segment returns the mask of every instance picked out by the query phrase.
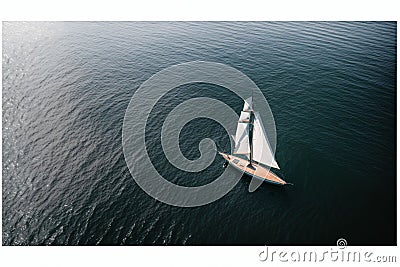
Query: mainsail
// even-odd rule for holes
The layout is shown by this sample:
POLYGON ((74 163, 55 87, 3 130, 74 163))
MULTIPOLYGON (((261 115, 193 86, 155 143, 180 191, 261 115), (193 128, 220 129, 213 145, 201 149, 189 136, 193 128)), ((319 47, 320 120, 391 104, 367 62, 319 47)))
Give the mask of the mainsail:
POLYGON ((252 97, 251 97, 247 99, 246 98, 245 103, 243 109, 243 111, 249 112, 253 110, 252 107, 252 97))
POLYGON ((253 159, 258 162, 275 168, 280 169, 275 159, 270 145, 263 125, 260 116, 258 112, 254 112, 255 117, 254 120, 252 144, 253 150, 253 159))
POLYGON ((252 107, 252 100, 253 99, 249 98, 245 100, 245 103, 238 122, 235 138, 235 153, 238 154, 250 154, 251 150, 250 149, 250 142, 249 138, 250 124, 250 119, 252 107))
POLYGON ((265 129, 262 123, 259 113, 253 111, 253 102, 251 97, 246 100, 238 122, 235 138, 235 154, 246 154, 250 159, 269 166, 279 169, 278 163, 276 161, 271 147, 266 134, 265 129), (250 142, 250 131, 252 128, 252 142, 250 142), (254 114, 254 118, 252 119, 252 114, 254 114))
POLYGON ((250 153, 249 134, 249 123, 243 123, 239 122, 237 126, 237 129, 235 139, 235 153, 238 154, 248 154, 250 153))

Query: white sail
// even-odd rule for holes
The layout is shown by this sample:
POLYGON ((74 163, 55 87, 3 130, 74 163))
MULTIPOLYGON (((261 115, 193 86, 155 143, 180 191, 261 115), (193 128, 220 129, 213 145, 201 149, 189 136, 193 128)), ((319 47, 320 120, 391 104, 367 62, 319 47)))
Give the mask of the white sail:
POLYGON ((237 129, 235 137, 235 153, 238 154, 248 154, 250 153, 249 136, 249 124, 247 123, 243 123, 239 122, 237 126, 237 129))
POLYGON ((250 112, 243 112, 242 110, 239 120, 239 122, 248 122, 246 123, 250 122, 250 112))
POLYGON ((264 164, 275 168, 280 169, 275 159, 270 145, 263 125, 260 116, 258 112, 255 112, 253 133, 252 143, 253 151, 253 158, 254 160, 264 164))
POLYGON ((253 103, 252 98, 251 96, 250 98, 246 99, 245 102, 243 109, 243 111, 251 111, 253 109, 252 106, 252 101, 253 103))

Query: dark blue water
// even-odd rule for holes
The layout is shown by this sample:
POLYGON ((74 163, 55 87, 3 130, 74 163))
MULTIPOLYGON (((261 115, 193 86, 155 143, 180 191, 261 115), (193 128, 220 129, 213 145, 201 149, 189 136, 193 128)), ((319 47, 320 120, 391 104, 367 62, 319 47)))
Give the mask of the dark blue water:
MULTIPOLYGON (((178 22, 109 22, 34 23, 4 22, 3 26, 3 78, 2 127, 3 131, 2 236, 4 245, 73 244, 318 244, 335 245, 337 238, 345 238, 349 244, 396 244, 395 110, 396 106, 396 23, 388 22, 178 22), (168 66, 196 60, 219 62, 236 68, 250 77, 264 93, 274 114, 277 131, 277 157, 283 178, 296 186, 280 188, 264 184, 254 194, 247 191, 250 179, 244 177, 229 194, 214 203, 196 208, 172 207, 155 200, 142 191, 131 176, 125 162, 121 142, 122 123, 126 109, 135 90, 152 75, 168 66)), ((150 115, 146 134, 150 155, 158 170, 170 180, 193 186, 210 182, 222 172, 222 158, 217 158, 211 166, 201 173, 188 173, 177 170, 168 163, 161 151, 160 135, 162 123, 169 111, 187 99, 203 96, 221 99, 238 112, 242 106, 241 100, 228 90, 207 84, 189 84, 175 89, 161 99, 150 115)), ((186 125, 180 137, 182 153, 192 159, 199 157, 198 144, 205 137, 212 138, 219 147, 227 148, 229 140, 221 126, 207 119, 197 119, 186 125)))

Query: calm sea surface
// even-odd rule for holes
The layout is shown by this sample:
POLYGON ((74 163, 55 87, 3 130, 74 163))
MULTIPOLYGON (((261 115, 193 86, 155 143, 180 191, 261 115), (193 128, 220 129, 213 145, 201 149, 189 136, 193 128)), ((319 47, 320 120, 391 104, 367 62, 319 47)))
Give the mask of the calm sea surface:
MULTIPOLYGON (((395 164, 396 64, 396 22, 226 22, 222 23, 200 22, 106 22, 34 23, 4 22, 3 26, 2 161, 2 236, 4 245, 73 244, 314 244, 335 245, 338 238, 345 238, 349 244, 396 244, 396 168, 395 164), (255 193, 248 193, 249 178, 244 177, 225 197, 208 205, 195 208, 173 207, 154 200, 138 187, 127 168, 123 154, 121 133, 124 114, 131 98, 140 85, 152 75, 168 66, 196 60, 219 62, 234 67, 249 76, 263 92, 273 112, 277 129, 277 157, 284 179, 295 184, 291 187, 279 188, 264 183, 255 193)), ((167 114, 177 105, 190 98, 202 96, 221 99, 239 113, 243 102, 229 90, 206 84, 192 84, 177 88, 163 97, 150 115, 146 135, 150 155, 157 168, 167 179, 191 186, 208 183, 222 173, 222 158, 217 157, 212 165, 200 173, 177 171, 164 156, 159 138, 162 124, 167 114)), ((180 137, 182 153, 193 160, 199 156, 198 144, 202 138, 211 137, 219 147, 227 149, 229 139, 220 125, 207 119, 196 119, 185 126, 180 137)))

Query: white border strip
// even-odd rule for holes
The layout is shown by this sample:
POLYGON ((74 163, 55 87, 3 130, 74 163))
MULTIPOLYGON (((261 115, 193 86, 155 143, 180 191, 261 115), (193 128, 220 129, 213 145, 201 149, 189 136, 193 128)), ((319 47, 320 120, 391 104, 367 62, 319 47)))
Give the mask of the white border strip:
POLYGON ((231 21, 244 20, 258 21, 269 20, 397 20, 399 16, 398 8, 395 0, 382 0, 378 1, 368 0, 363 1, 359 0, 284 0, 276 1, 254 0, 239 1, 227 0, 204 0, 200 1, 176 0, 153 0, 133 1, 115 0, 111 1, 99 0, 64 0, 60 1, 48 0, 9 0, 1 2, 0 15, 2 20, 69 20, 119 20, 193 20, 197 21, 208 20, 227 20, 231 21))

